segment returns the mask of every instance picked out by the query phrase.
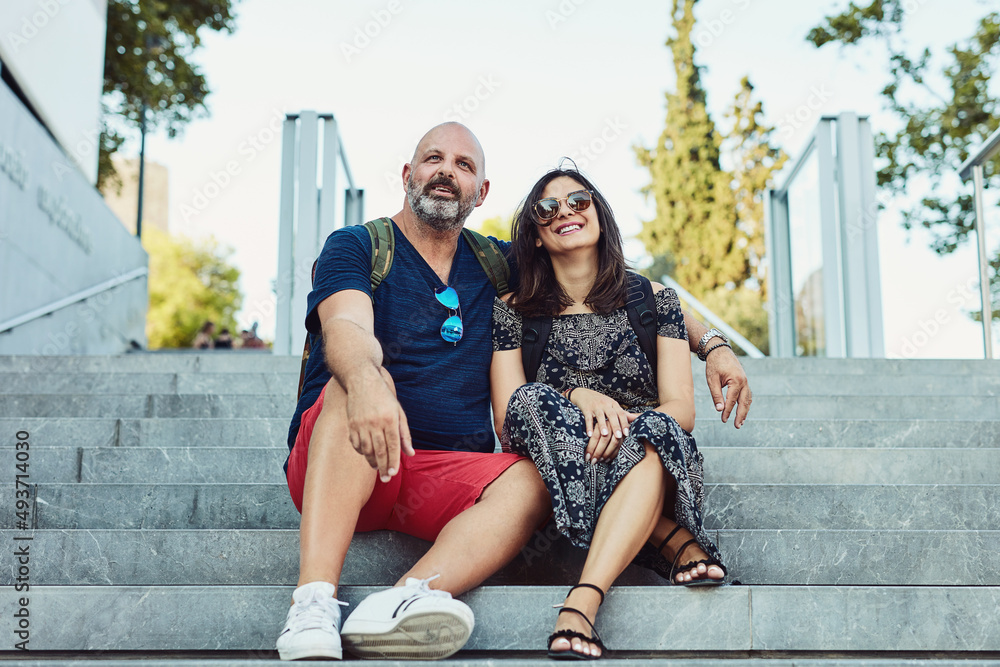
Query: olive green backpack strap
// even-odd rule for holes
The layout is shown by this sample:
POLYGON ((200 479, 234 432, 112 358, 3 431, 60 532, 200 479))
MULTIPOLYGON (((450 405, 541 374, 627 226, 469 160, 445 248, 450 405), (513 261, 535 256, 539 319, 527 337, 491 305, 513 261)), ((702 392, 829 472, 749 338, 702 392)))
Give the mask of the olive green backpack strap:
POLYGON ((369 221, 364 224, 370 235, 372 248, 371 259, 371 285, 372 297, 374 300, 374 293, 391 269, 394 253, 394 232, 392 220, 386 216, 375 220, 369 221))
POLYGON ((502 296, 510 292, 509 283, 510 272, 508 262, 496 244, 483 235, 468 228, 463 228, 463 235, 466 241, 473 251, 484 271, 496 290, 498 296, 502 296))

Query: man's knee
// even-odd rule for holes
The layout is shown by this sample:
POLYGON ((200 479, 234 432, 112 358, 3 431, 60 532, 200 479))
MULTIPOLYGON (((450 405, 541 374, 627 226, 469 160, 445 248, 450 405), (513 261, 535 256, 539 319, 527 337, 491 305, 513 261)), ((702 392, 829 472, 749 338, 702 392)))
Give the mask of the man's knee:
POLYGON ((337 380, 331 378, 326 385, 323 396, 323 402, 311 434, 309 445, 310 457, 313 451, 335 449, 357 453, 351 445, 348 435, 346 408, 346 394, 337 380))

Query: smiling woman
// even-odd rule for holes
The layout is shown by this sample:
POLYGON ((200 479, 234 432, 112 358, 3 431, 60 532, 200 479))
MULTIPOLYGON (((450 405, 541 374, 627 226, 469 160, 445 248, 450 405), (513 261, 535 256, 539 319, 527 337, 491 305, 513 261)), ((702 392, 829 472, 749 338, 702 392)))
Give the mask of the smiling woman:
POLYGON ((626 271, 621 236, 610 207, 598 189, 577 170, 552 170, 536 183, 515 216, 513 237, 514 257, 520 272, 520 283, 508 302, 495 300, 491 391, 497 430, 505 451, 532 457, 551 496, 555 526, 577 546, 590 548, 578 585, 570 590, 549 641, 549 657, 597 658, 606 651, 592 623, 606 591, 631 561, 654 570, 675 585, 711 585, 721 583, 726 573, 719 551, 703 528, 704 502, 702 458, 690 433, 694 425, 694 392, 687 334, 677 293, 626 271), (632 327, 630 289, 634 284, 655 306, 655 359, 652 344, 648 356, 632 327), (539 345, 543 347, 539 366, 526 360, 539 345))

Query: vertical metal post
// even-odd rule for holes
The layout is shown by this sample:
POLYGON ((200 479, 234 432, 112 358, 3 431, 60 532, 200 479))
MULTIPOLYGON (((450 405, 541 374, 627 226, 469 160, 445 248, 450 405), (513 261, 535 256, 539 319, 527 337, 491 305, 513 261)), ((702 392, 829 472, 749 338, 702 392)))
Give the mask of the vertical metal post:
POLYGON ((282 141, 280 204, 279 212, 278 269, 276 284, 276 332, 273 353, 277 355, 287 355, 292 354, 291 340, 292 336, 291 303, 294 272, 293 267, 293 255, 295 192, 296 121, 294 116, 288 116, 283 124, 282 141))
POLYGON ((793 357, 795 352, 794 311, 794 298, 791 279, 791 258, 789 228, 789 217, 787 191, 783 192, 769 190, 764 198, 765 210, 765 239, 768 262, 766 277, 768 288, 769 354, 775 357, 793 357))
POLYGON ((297 168, 297 207, 295 219, 292 295, 291 306, 292 345, 294 350, 300 347, 305 336, 304 325, 307 308, 308 295, 311 290, 311 268, 317 257, 316 245, 318 236, 318 199, 319 195, 317 183, 318 131, 318 114, 314 111, 303 111, 299 118, 299 134, 297 168))
POLYGON ((868 124, 861 122, 856 114, 848 112, 838 115, 836 122, 837 148, 836 162, 842 268, 845 345, 846 356, 853 358, 868 358, 885 356, 882 329, 880 281, 877 248, 877 208, 874 201, 875 182, 872 141, 868 124))
POLYGON ((135 233, 136 237, 141 238, 143 212, 144 190, 144 170, 145 154, 146 122, 147 108, 144 102, 141 111, 140 133, 141 132, 137 198, 138 202, 137 208, 136 231, 135 233))
POLYGON ((354 216, 352 224, 360 225, 365 223, 364 202, 364 189, 354 188, 354 216))
POLYGON ((879 207, 876 198, 877 179, 875 169, 874 141, 870 124, 867 118, 861 118, 858 125, 860 178, 862 209, 864 220, 862 231, 866 272, 867 330, 869 351, 872 358, 885 358, 885 349, 878 232, 878 219, 879 207))
POLYGON ((837 221, 837 203, 836 186, 838 175, 835 170, 832 135, 834 120, 823 118, 816 131, 820 204, 820 218, 823 265, 823 312, 825 340, 825 356, 829 358, 847 357, 843 332, 843 280, 840 255, 840 236, 837 221))
POLYGON ((860 165, 858 150, 857 116, 852 113, 841 113, 836 119, 836 175, 839 217, 838 222, 841 250, 844 302, 845 353, 847 357, 870 357, 867 342, 867 309, 864 296, 867 278, 864 260, 864 239, 861 231, 865 223, 858 172, 860 165))
POLYGON ((974 188, 975 214, 980 275, 980 285, 984 342, 984 354, 986 359, 993 359, 992 340, 992 313, 990 287, 990 282, 988 273, 989 265, 987 259, 985 233, 985 211, 983 199, 984 178, 982 164, 975 164, 972 169, 974 188))
POLYGON ((321 250, 326 238, 336 227, 335 211, 337 195, 336 187, 340 146, 337 120, 332 115, 324 117, 323 161, 322 186, 320 191, 318 236, 316 242, 317 247, 321 250))

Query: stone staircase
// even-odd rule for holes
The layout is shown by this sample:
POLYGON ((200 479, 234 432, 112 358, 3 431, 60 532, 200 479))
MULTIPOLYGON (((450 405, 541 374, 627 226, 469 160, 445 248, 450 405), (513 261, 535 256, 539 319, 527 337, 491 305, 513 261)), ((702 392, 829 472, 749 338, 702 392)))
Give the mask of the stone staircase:
MULTIPOLYGON (((647 571, 629 569, 609 595, 597 625, 616 657, 649 664, 699 663, 722 658, 727 666, 764 658, 812 664, 947 661, 984 664, 1000 658, 1000 363, 979 361, 793 360, 746 360, 755 398, 750 418, 741 431, 720 423, 704 384, 702 365, 695 360, 698 442, 705 456, 709 527, 716 536, 737 585, 714 589, 672 588, 647 571)), ((62 659, 71 654, 92 664, 136 656, 228 664, 236 658, 271 659, 298 570, 298 517, 284 485, 285 432, 293 407, 299 360, 259 354, 218 352, 211 354, 140 354, 117 357, 0 357, 0 407, 4 500, 0 505, 1 658, 28 658, 15 650, 22 596, 29 600, 29 649, 62 659), (15 503, 16 439, 26 435, 29 443, 27 510, 15 503), (22 573, 14 552, 28 544, 30 592, 14 591, 22 573)), ((465 598, 478 616, 475 631, 458 663, 543 664, 542 647, 555 619, 551 604, 560 601, 583 561, 583 553, 542 530, 515 561, 465 598)), ((351 603, 397 579, 428 545, 395 533, 358 535, 348 556, 340 597, 351 603)))

